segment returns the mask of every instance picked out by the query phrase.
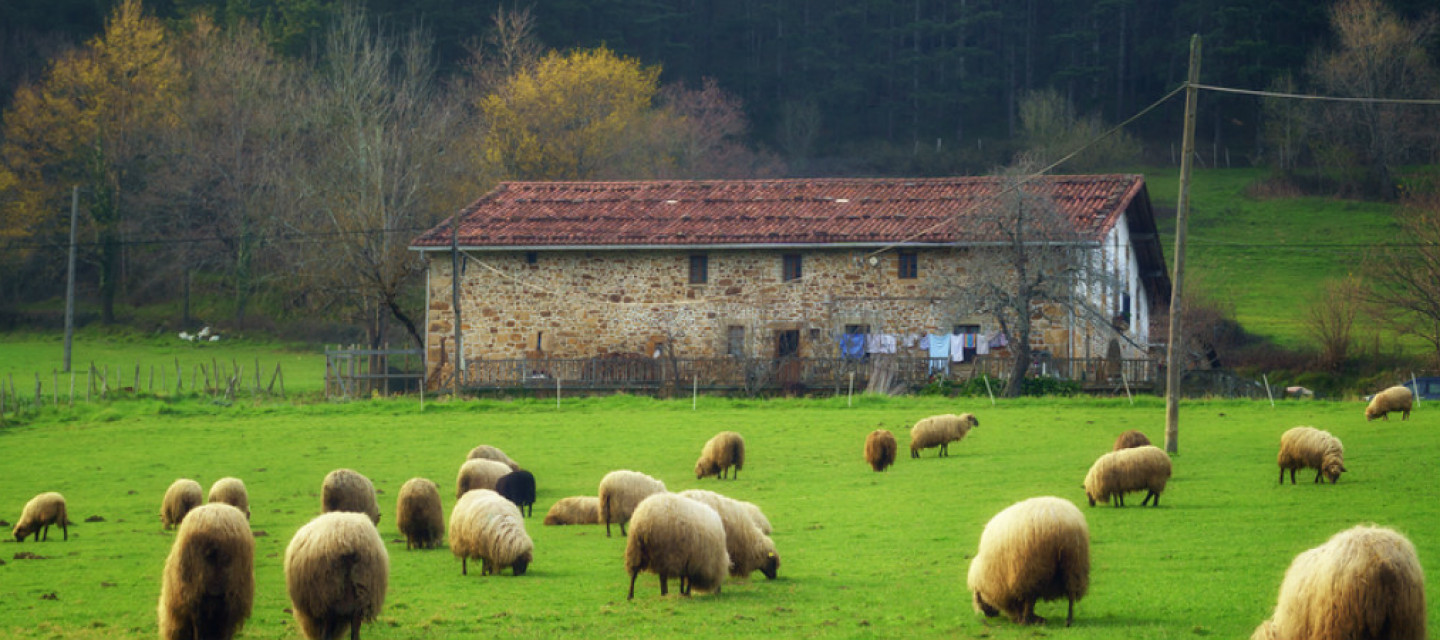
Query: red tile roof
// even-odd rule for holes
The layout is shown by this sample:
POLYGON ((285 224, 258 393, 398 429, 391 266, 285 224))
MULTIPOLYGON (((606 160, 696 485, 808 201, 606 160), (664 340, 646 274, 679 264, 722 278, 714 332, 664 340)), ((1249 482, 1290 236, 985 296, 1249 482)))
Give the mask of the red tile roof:
MULTIPOLYGON (((556 182, 505 182, 440 225, 413 240, 412 249, 449 248, 453 221, 459 220, 459 244, 466 248, 626 247, 841 244, 885 245, 894 243, 945 244, 991 241, 977 224, 965 225, 963 221, 1002 203, 998 177, 959 177, 927 179, 823 179, 718 181, 556 182)), ((1095 175, 1091 176, 1047 176, 1040 178, 1081 238, 1093 241, 1103 238, 1123 212, 1133 204, 1141 205, 1147 218, 1150 213, 1144 190, 1142 175, 1095 175)))

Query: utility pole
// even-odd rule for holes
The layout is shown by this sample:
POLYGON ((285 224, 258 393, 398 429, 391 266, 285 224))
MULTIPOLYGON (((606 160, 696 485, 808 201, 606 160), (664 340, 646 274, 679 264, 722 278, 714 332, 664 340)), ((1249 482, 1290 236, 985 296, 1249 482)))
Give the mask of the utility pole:
POLYGON ((1191 38, 1183 138, 1176 221, 1174 266, 1169 314, 1169 331, 1167 349, 1167 373, 1165 451, 1171 455, 1178 454, 1179 397, 1183 365, 1181 315, 1183 294, 1187 215, 1189 207, 1189 189, 1193 159, 1199 73, 1201 54, 1201 37, 1197 33, 1191 38))
POLYGON ((74 328, 74 305, 76 254, 76 232, 78 213, 78 197, 79 185, 72 186, 72 204, 70 224, 65 320, 65 331, 63 355, 63 372, 71 372, 73 334, 74 328))
POLYGON ((452 394, 457 400, 460 396, 461 378, 465 370, 463 357, 460 300, 460 255, 458 249, 458 229, 461 218, 461 213, 457 212, 452 220, 452 310, 454 322, 454 333, 455 355, 452 394))

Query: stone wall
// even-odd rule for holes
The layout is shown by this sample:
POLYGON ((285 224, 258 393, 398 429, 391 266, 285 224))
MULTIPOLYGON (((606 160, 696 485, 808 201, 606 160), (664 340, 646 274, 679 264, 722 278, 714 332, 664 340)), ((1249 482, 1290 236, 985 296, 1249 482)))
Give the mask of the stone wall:
MULTIPOLYGON (((872 264, 865 250, 828 249, 789 252, 780 250, 644 251, 539 251, 529 260, 525 252, 473 252, 462 261, 461 292, 464 352, 467 360, 533 357, 583 358, 616 353, 652 354, 657 344, 670 339, 680 358, 725 356, 730 326, 743 327, 745 356, 774 357, 778 331, 799 331, 799 355, 809 357, 837 356, 835 335, 851 324, 869 325, 870 332, 900 334, 949 332, 955 324, 979 325, 983 334, 999 330, 989 316, 968 315, 946 299, 944 283, 968 278, 965 253, 947 249, 918 250, 918 278, 899 279, 897 253, 885 252, 872 264), (782 255, 795 252, 803 257, 802 279, 782 283, 782 255), (688 284, 691 254, 708 258, 708 282, 688 284)), ((426 318, 428 359, 432 369, 441 363, 441 339, 453 361, 453 314, 451 310, 451 259, 447 253, 431 253, 428 273, 429 305, 426 318)), ((1052 309, 1037 313, 1033 344, 1059 357, 1068 356, 1067 314, 1052 309)))

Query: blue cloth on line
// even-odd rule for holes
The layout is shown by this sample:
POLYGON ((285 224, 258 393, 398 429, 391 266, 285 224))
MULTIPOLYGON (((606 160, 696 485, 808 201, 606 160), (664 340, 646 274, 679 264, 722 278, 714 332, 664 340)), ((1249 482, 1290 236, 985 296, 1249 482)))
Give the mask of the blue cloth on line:
POLYGON ((930 334, 928 353, 930 359, 929 364, 929 370, 931 374, 942 371, 948 375, 950 356, 951 338, 950 334, 930 334))

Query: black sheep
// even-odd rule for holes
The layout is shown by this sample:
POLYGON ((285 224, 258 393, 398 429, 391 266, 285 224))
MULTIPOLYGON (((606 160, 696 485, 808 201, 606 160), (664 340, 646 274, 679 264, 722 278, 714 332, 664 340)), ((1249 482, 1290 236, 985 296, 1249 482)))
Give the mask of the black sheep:
POLYGON ((503 476, 497 480, 495 489, 497 493, 514 503, 528 518, 531 514, 536 497, 536 487, 534 475, 524 470, 517 470, 503 476))

